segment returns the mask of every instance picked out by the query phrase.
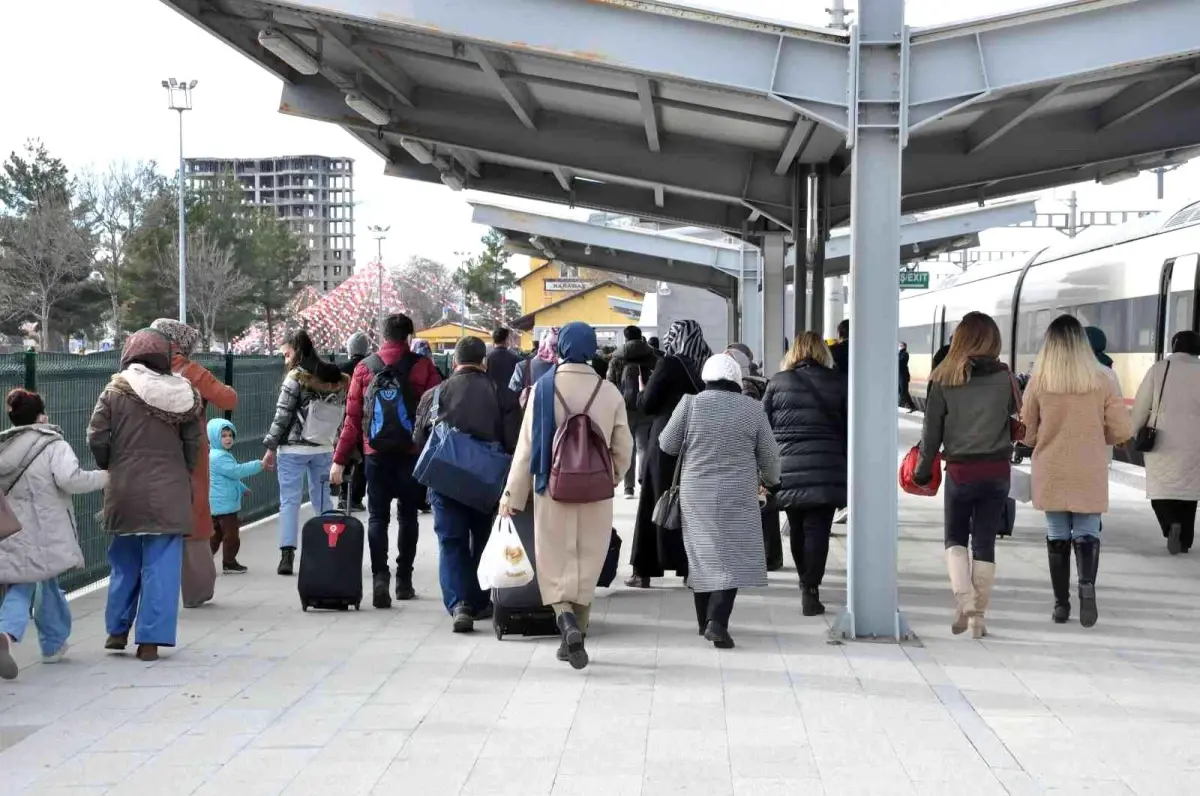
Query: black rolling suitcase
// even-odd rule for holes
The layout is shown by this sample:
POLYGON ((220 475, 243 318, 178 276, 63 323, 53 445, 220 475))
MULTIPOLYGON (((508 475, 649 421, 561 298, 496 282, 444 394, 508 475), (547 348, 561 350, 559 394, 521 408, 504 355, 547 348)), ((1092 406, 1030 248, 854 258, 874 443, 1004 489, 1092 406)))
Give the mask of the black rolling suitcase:
POLYGON ((1015 526, 1016 513, 1017 509, 1016 500, 1012 498, 1007 498, 1005 506, 1005 522, 998 534, 1001 537, 1011 537, 1015 526))
POLYGON ((512 518, 515 528, 535 573, 534 579, 523 587, 492 589, 493 615, 493 628, 497 639, 501 639, 507 634, 528 636, 551 635, 558 634, 553 608, 543 604, 536 576, 536 562, 534 546, 534 519, 531 511, 517 512, 512 518))
POLYGON ((350 515, 331 511, 312 518, 305 523, 301 531, 301 550, 297 586, 303 610, 311 608, 339 610, 360 609, 363 597, 362 573, 365 533, 361 521, 350 515))

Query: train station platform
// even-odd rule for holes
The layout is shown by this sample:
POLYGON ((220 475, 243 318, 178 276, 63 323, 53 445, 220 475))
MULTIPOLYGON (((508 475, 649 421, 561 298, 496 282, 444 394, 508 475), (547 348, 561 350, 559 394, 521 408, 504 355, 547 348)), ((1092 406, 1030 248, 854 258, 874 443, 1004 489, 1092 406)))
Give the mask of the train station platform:
MULTIPOLYGON (((951 602, 941 543, 941 501, 900 496, 900 604, 918 642, 829 644, 826 631, 844 600, 845 539, 834 540, 823 597, 831 614, 804 619, 792 563, 770 577, 770 588, 741 594, 732 620, 737 649, 719 652, 696 637, 690 594, 671 577, 649 590, 602 590, 588 643, 594 664, 580 673, 555 660, 555 639, 495 638, 487 626, 470 636, 453 635, 437 594, 436 549, 430 516, 424 515, 416 581, 420 599, 382 611, 301 614, 293 580, 275 576, 275 529, 270 521, 247 532, 242 554, 250 574, 219 579, 216 604, 182 614, 179 646, 153 665, 101 651, 103 591, 72 600, 76 627, 68 660, 54 666, 35 664, 28 639, 19 680, 0 683, 0 792, 6 794, 265 796, 275 794, 505 794, 571 796, 934 794, 1175 794, 1200 792, 1200 696, 1194 686, 1200 648, 1200 558, 1168 555, 1144 497, 1125 486, 1113 486, 1099 581, 1100 622, 1092 629, 1052 625, 1041 516, 1022 505, 1015 536, 998 544, 998 578, 985 641, 950 635, 951 602)), ((618 527, 628 544, 635 502, 617 499, 618 527)), ((902 420, 901 444, 912 445, 919 427, 902 420)))

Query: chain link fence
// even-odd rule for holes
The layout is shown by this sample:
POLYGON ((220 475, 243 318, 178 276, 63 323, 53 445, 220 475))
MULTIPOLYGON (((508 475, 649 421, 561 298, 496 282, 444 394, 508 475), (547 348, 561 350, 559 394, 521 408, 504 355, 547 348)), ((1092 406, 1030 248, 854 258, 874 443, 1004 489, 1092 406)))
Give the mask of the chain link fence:
MULTIPOLYGON (((45 401, 50 422, 60 427, 85 469, 94 469, 96 465, 87 444, 86 431, 98 396, 120 365, 118 352, 104 352, 85 355, 28 352, 0 356, 0 395, 20 386, 37 391, 45 401)), ((284 371, 282 359, 278 356, 202 354, 192 358, 209 369, 220 380, 238 391, 238 406, 230 418, 239 431, 233 453, 239 462, 261 458, 264 451, 262 441, 270 426, 284 371)), ((105 578, 108 574, 107 551, 108 540, 97 518, 102 502, 101 492, 74 497, 78 535, 85 561, 84 567, 64 574, 59 581, 67 592, 105 578)), ((274 473, 261 473, 245 481, 250 490, 243 500, 242 522, 248 523, 276 512, 278 508, 278 483, 274 473)), ((0 412, 0 432, 9 427, 7 413, 0 412)), ((208 420, 221 414, 208 407, 208 420)))

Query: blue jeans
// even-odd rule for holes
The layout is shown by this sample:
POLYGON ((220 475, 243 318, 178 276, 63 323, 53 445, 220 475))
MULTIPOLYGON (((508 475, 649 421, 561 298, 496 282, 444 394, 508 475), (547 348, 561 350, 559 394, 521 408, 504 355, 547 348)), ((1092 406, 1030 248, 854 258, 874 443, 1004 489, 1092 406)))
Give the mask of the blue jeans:
POLYGON ((164 646, 175 646, 184 540, 180 535, 119 535, 113 537, 108 552, 111 574, 105 614, 106 630, 109 635, 127 635, 136 622, 136 643, 164 646))
POLYGON ((477 572, 495 515, 479 511, 451 499, 433 490, 429 490, 428 495, 434 519, 434 527, 439 543, 439 580, 445 607, 450 613, 459 602, 465 602, 474 613, 488 605, 489 597, 479 586, 477 572))
POLYGON ((50 656, 60 651, 66 643, 71 631, 72 618, 66 598, 56 579, 52 578, 41 582, 10 585, 0 607, 0 633, 6 633, 19 644, 27 628, 31 614, 37 630, 42 656, 50 656))
POLYGON ((298 547, 299 527, 299 512, 302 501, 303 483, 306 473, 310 498, 314 511, 318 515, 333 508, 329 488, 329 473, 333 459, 332 453, 280 453, 277 459, 277 471, 280 495, 279 548, 294 548, 298 547))
POLYGON ((1098 538, 1100 533, 1102 514, 1094 514, 1078 513, 1063 511, 1046 511, 1047 529, 1047 538, 1051 540, 1071 540, 1077 538, 1089 536, 1098 538))

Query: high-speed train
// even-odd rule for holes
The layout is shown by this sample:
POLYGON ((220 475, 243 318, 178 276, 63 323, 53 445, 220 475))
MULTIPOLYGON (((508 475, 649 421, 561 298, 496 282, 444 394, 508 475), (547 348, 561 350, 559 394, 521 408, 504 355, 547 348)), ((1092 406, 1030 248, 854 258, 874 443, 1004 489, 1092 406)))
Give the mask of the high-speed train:
POLYGON ((1167 213, 1158 214, 1042 250, 1031 256, 978 265, 930 290, 910 293, 901 297, 899 339, 908 343, 910 355, 911 393, 922 405, 934 353, 949 340, 962 317, 969 311, 984 311, 996 319, 1003 335, 1002 359, 1017 373, 1030 373, 1050 322, 1063 313, 1074 315, 1085 325, 1103 329, 1125 399, 1130 403, 1148 369, 1161 357, 1175 332, 1187 329, 1200 331, 1197 295, 1200 282, 1200 202, 1194 202, 1167 213))

